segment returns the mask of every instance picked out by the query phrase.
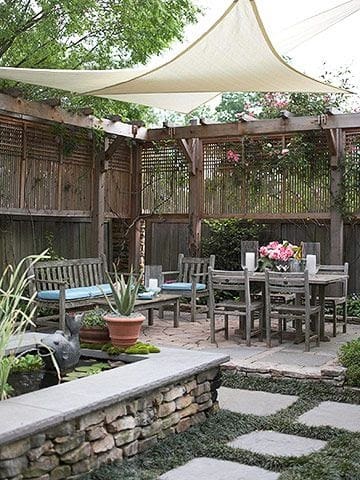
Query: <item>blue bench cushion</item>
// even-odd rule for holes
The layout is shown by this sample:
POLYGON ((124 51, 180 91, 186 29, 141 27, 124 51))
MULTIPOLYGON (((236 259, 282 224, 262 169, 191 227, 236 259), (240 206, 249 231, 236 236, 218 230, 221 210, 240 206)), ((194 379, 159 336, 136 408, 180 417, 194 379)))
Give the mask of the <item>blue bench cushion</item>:
MULTIPOLYGON (((166 283, 161 286, 162 290, 185 291, 191 291, 192 287, 192 283, 182 282, 174 282, 172 283, 166 283)), ((196 290, 199 291, 204 290, 206 289, 206 285, 201 283, 197 283, 196 286, 196 290)))
POLYGON ((99 296, 105 295, 103 294, 109 295, 112 293, 111 289, 110 284, 103 284, 99 285, 86 287, 85 288, 89 289, 91 298, 92 297, 99 296))
MULTIPOLYGON (((65 289, 65 300, 77 300, 101 296, 105 294, 111 294, 111 289, 109 284, 103 284, 98 286, 80 287, 75 288, 65 289)), ((38 292, 37 297, 42 300, 54 301, 59 300, 60 294, 60 290, 46 290, 38 292)))

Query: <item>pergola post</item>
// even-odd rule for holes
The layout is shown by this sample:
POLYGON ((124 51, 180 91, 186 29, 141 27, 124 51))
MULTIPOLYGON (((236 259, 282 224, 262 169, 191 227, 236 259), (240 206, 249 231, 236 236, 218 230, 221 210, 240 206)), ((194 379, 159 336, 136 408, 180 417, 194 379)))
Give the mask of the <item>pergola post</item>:
POLYGON ((331 197, 330 214, 330 263, 335 265, 343 263, 343 247, 344 225, 341 209, 341 203, 343 199, 342 185, 343 179, 344 144, 343 140, 344 134, 342 129, 333 129, 328 136, 331 151, 330 168, 330 193, 331 197))
POLYGON ((141 156, 142 146, 137 143, 133 142, 130 152, 131 152, 131 186, 130 197, 131 201, 130 208, 130 223, 131 227, 129 233, 129 262, 134 268, 136 271, 140 266, 140 254, 141 232, 141 187, 142 183, 141 176, 141 156))
POLYGON ((194 139, 192 142, 192 168, 190 169, 189 190, 189 237, 188 241, 189 253, 192 256, 200 256, 201 244, 201 228, 203 197, 203 147, 201 139, 194 139))

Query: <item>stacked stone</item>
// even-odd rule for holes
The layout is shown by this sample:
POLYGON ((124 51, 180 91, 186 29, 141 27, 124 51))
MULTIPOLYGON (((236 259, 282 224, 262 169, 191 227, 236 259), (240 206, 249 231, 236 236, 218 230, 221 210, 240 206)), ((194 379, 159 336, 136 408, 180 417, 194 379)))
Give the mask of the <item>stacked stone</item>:
POLYGON ((322 382, 341 387, 344 385, 346 377, 346 368, 338 365, 333 365, 320 368, 311 368, 291 366, 290 370, 288 365, 283 367, 279 366, 260 365, 259 363, 252 365, 235 365, 230 362, 223 366, 224 370, 234 370, 241 376, 267 378, 276 378, 306 380, 318 382, 322 382))
POLYGON ((208 414, 217 407, 217 389, 221 384, 219 367, 212 369, 149 393, 143 397, 115 404, 100 410, 94 411, 32 436, 0 447, 0 479, 15 480, 29 479, 48 480, 74 479, 103 464, 135 455, 156 444, 158 440, 170 434, 184 432, 193 425, 204 422, 208 414))

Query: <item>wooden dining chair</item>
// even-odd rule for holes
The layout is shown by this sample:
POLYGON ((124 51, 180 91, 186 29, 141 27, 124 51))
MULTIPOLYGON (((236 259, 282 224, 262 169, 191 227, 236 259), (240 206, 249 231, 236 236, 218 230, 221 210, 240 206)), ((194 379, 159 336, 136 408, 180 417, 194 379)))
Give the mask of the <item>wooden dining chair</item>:
POLYGON ((209 271, 209 308, 211 336, 211 342, 215 344, 215 334, 224 330, 225 339, 229 339, 229 315, 239 317, 239 329, 245 338, 247 347, 251 345, 251 335, 258 332, 262 341, 262 320, 263 302, 260 300, 252 300, 250 293, 250 286, 248 270, 240 271, 213 270, 210 266, 209 271), (232 292, 237 296, 236 300, 223 300, 217 301, 216 296, 225 292, 232 292), (216 316, 224 316, 224 326, 216 330, 215 320, 216 316), (258 330, 252 329, 254 322, 254 312, 259 311, 259 326, 258 330))
MULTIPOLYGON (((191 310, 191 321, 195 321, 196 313, 201 306, 196 302, 198 298, 209 298, 208 281, 208 267, 214 268, 215 264, 215 255, 210 255, 210 257, 187 257, 183 254, 179 254, 178 259, 178 269, 175 271, 166 271, 162 272, 163 277, 165 282, 161 286, 163 293, 172 294, 179 294, 180 296, 190 300, 191 310)), ((159 309, 159 315, 161 319, 162 312, 159 309)))
MULTIPOLYGON (((337 307, 342 305, 342 311, 343 333, 346 333, 347 327, 347 302, 348 286, 348 282, 347 278, 341 282, 339 294, 332 296, 325 296, 325 307, 330 308, 332 312, 333 333, 333 337, 336 337, 337 333, 337 307)), ((318 273, 321 274, 341 274, 348 275, 349 268, 349 264, 347 262, 342 265, 320 265, 318 273)))
POLYGON ((299 331, 304 323, 305 327, 305 351, 310 351, 310 342, 314 340, 319 347, 320 337, 320 315, 321 307, 318 305, 310 305, 310 288, 308 270, 300 273, 282 273, 265 270, 265 294, 266 314, 265 318, 266 330, 266 338, 267 346, 271 347, 272 332, 271 327, 272 320, 277 320, 278 327, 275 333, 279 339, 279 343, 282 343, 283 331, 283 323, 290 321, 296 323, 299 331), (276 295, 285 293, 294 294, 298 297, 304 299, 300 304, 285 304, 274 303, 273 299, 276 295), (311 333, 311 319, 313 319, 315 332, 311 333))

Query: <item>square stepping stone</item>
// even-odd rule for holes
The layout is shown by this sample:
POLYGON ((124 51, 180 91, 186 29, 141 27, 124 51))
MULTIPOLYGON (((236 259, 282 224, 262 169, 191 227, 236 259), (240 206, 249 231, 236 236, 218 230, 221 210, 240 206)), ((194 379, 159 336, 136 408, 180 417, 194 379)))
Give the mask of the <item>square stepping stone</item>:
POLYGON ((219 396, 218 396, 220 408, 232 411, 237 413, 258 415, 259 416, 265 416, 274 414, 281 410, 290 406, 298 400, 298 396, 277 394, 259 391, 252 391, 240 389, 235 389, 224 387, 219 388, 219 396))
POLYGON ((360 432, 360 405, 355 405, 344 403, 327 401, 325 402, 321 402, 318 406, 307 412, 299 417, 298 421, 308 426, 327 426, 344 429, 353 432, 360 432))
POLYGON ((269 471, 258 467, 245 465, 234 462, 203 457, 192 459, 191 461, 160 476, 158 480, 277 480, 281 474, 269 471))
POLYGON ((256 431, 238 437, 234 440, 228 443, 228 445, 234 448, 238 448, 266 455, 285 457, 298 457, 311 454, 325 447, 327 442, 314 439, 280 433, 273 431, 256 431))

